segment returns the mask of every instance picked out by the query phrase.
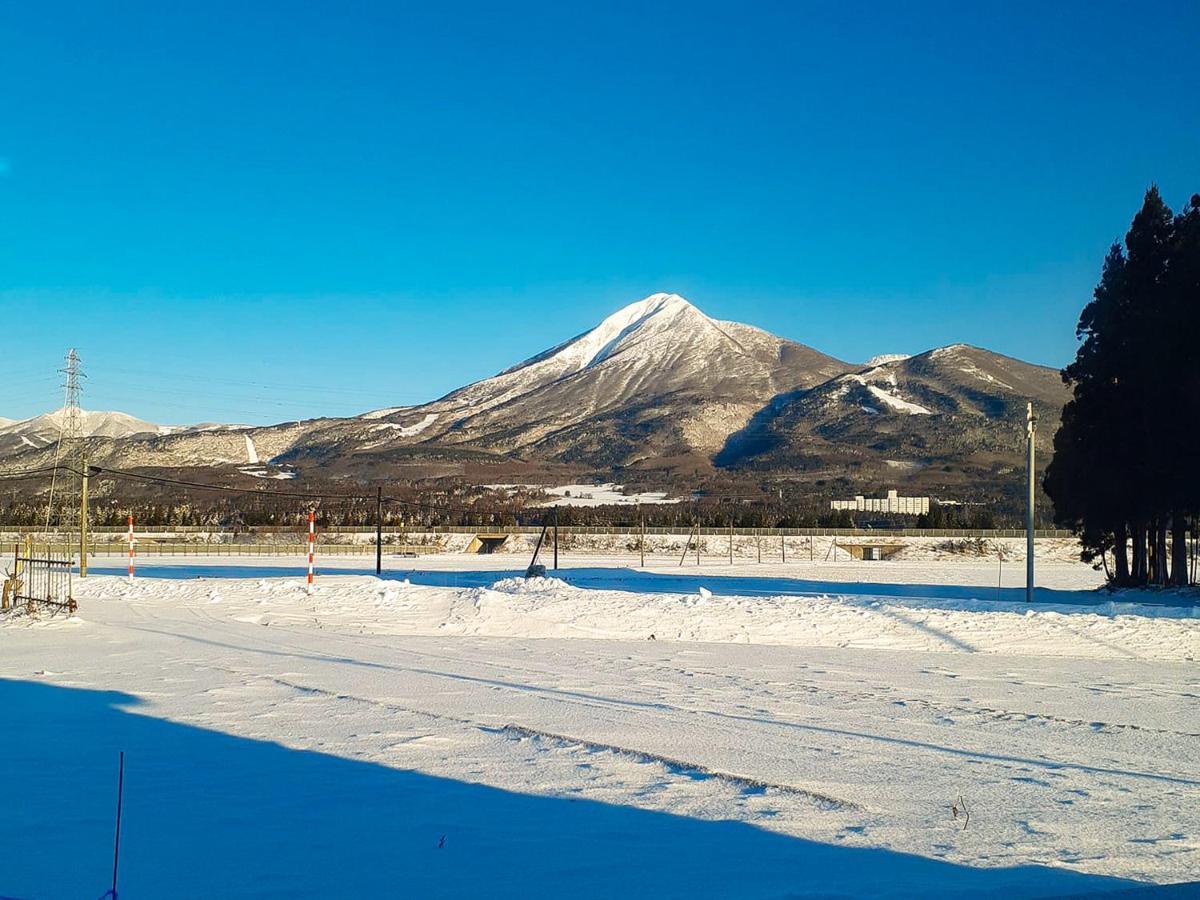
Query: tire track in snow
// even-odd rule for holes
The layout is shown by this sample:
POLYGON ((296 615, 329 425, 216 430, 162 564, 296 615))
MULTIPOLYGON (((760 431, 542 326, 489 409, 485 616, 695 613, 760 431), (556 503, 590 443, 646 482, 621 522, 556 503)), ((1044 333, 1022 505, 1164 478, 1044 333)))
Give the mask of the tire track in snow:
MULTIPOLYGON (((191 665, 228 674, 244 681, 265 681, 303 693, 323 696, 343 702, 352 702, 469 727, 486 734, 498 735, 507 739, 525 738, 553 744, 560 749, 583 748, 592 753, 608 753, 648 765, 661 765, 672 775, 694 780, 712 779, 745 792, 771 791, 801 799, 824 811, 863 811, 861 805, 852 801, 794 785, 783 784, 716 769, 697 763, 648 751, 530 727, 515 723, 497 726, 446 713, 438 713, 390 702, 322 688, 259 672, 248 672, 211 663, 203 663, 192 660, 191 665)), ((237 630, 236 626, 194 606, 186 608, 196 620, 221 631, 237 630)), ((312 653, 306 649, 274 641, 263 641, 276 649, 299 653, 312 653)), ((703 714, 704 710, 689 710, 662 704, 663 711, 703 714)), ((427 658, 432 655, 403 648, 388 648, 401 650, 410 655, 427 658)), ((444 662, 465 662, 457 658, 436 656, 444 662)), ((349 637, 349 643, 370 646, 349 637)), ((488 663, 493 668, 513 668, 488 663)), ((171 635, 185 640, 185 635, 171 635)))
MULTIPOLYGON (((552 696, 564 702, 585 706, 608 707, 638 707, 642 712, 667 715, 705 716, 737 723, 763 725, 912 747, 964 757, 1033 764, 1055 770, 1063 769, 1193 785, 1196 781, 1162 773, 1112 769, 1076 762, 1053 762, 931 743, 912 738, 791 721, 767 716, 684 707, 673 704, 611 698, 533 684, 513 683, 464 674, 358 660, 292 644, 255 638, 265 646, 238 648, 253 653, 297 655, 332 664, 364 665, 447 679, 480 683, 499 688, 552 696)), ((467 660, 427 654, 405 648, 386 647, 412 656, 437 658, 445 662, 464 664, 490 664, 478 659, 467 660)), ((226 622, 214 629, 228 637, 234 632, 239 639, 245 639, 247 633, 240 627, 248 623, 226 622)), ((381 649, 338 632, 325 632, 326 636, 363 648, 381 649)), ((221 621, 190 605, 187 610, 197 618, 209 618, 208 626, 212 627, 221 621)), ((162 632, 177 639, 213 642, 209 639, 175 632, 162 632)), ((421 710, 404 710, 418 714, 437 716, 421 710)), ((461 719, 463 724, 479 727, 477 723, 461 719)), ((574 742, 587 744, 587 740, 570 738, 574 742)), ((290 631, 293 636, 300 637, 300 632, 290 631)), ((286 626, 279 626, 280 631, 289 631, 286 626)), ((374 701, 352 697, 366 703, 374 701)))
MULTIPOLYGON (((920 709, 932 715, 973 715, 985 720, 1007 723, 1043 722, 1100 732, 1128 731, 1172 737, 1200 738, 1200 733, 1101 720, 1086 720, 1060 716, 1048 713, 1026 712, 986 706, 969 706, 942 703, 919 697, 889 697, 870 691, 836 690, 827 686, 797 681, 791 685, 792 689, 828 698, 836 702, 873 702, 920 709)), ((387 649, 414 657, 454 664, 471 663, 504 672, 552 678, 561 674, 543 669, 496 662, 485 659, 432 653, 388 645, 387 649)), ((188 605, 187 610, 203 621, 229 633, 238 631, 235 623, 215 616, 203 609, 188 605)), ((380 649, 379 645, 344 632, 331 630, 323 632, 343 643, 371 651, 380 649)), ((655 704, 666 710, 702 714, 721 715, 712 711, 680 707, 670 704, 655 704)), ((294 627, 272 623, 271 627, 299 638, 305 637, 307 633, 294 627)), ((309 652, 290 644, 264 641, 278 648, 296 652, 309 652)), ((788 725, 785 720, 771 719, 767 724, 788 725)), ((682 670, 677 666, 666 666, 664 670, 675 673, 682 670)))
POLYGON ((831 811, 862 811, 859 804, 809 789, 766 781, 710 768, 704 765, 650 752, 509 723, 499 726, 488 725, 471 719, 443 713, 436 713, 387 701, 379 700, 302 684, 275 676, 246 673, 218 666, 204 666, 244 678, 259 678, 302 693, 318 695, 344 702, 352 702, 466 726, 487 734, 501 735, 507 738, 528 738, 554 743, 560 749, 583 748, 593 753, 606 752, 646 764, 663 765, 672 775, 682 775, 692 780, 711 778, 745 791, 773 791, 807 800, 819 809, 831 811))

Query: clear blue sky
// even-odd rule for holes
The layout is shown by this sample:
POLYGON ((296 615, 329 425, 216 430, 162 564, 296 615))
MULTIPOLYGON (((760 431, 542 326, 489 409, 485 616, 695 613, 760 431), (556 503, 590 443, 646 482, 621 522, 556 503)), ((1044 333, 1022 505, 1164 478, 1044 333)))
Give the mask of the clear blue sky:
POLYGON ((1121 235, 1151 180, 1175 207, 1200 188, 1200 3, 1052 3, 485 3, 28 3, 0 9, 0 416, 29 416, 59 404, 55 372, 67 347, 79 346, 89 374, 85 406, 122 409, 159 422, 269 421, 419 402, 496 371, 585 329, 615 308, 656 290, 679 291, 711 315, 748 322, 851 360, 963 341, 1057 367, 1074 353, 1073 327, 1110 242, 1121 235))

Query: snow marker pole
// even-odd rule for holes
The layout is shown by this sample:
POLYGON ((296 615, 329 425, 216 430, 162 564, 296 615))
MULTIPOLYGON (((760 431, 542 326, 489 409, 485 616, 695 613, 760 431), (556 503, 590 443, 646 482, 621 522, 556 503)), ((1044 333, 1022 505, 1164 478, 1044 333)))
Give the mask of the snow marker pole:
POLYGON ((307 583, 307 591, 308 595, 313 595, 314 555, 315 533, 315 513, 310 511, 308 515, 308 560, 307 583))
POLYGON ((134 530, 133 532, 134 521, 133 516, 129 514, 128 519, 128 579, 131 583, 134 579, 134 530))

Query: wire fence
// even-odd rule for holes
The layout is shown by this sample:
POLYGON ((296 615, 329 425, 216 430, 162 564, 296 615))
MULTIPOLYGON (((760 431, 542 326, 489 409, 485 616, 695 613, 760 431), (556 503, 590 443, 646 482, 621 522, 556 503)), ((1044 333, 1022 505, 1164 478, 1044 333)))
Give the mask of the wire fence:
MULTIPOLYGON (((757 528, 735 527, 732 532, 737 536, 789 536, 835 537, 858 536, 951 538, 1024 538, 1025 530, 1021 529, 821 528, 757 528)), ((218 540, 253 540, 258 536, 293 535, 298 542, 303 543, 303 528, 296 526, 255 526, 234 531, 208 526, 159 526, 137 527, 139 537, 182 535, 213 535, 218 540)), ((479 525, 457 526, 434 525, 405 528, 386 527, 381 530, 386 539, 401 539, 414 534, 538 534, 543 526, 539 523, 534 525, 479 525)), ((644 530, 637 525, 594 525, 560 524, 560 532, 593 535, 636 535, 644 530)), ((318 536, 353 535, 375 535, 376 526, 332 526, 323 529, 318 520, 318 536)), ((648 535, 681 535, 695 532, 691 522, 670 526, 645 526, 644 533, 648 535)), ((125 528, 94 527, 90 529, 94 541, 119 541, 125 534, 125 528)), ((13 541, 17 536, 37 532, 41 529, 0 527, 0 540, 13 541)), ((1035 538, 1072 538, 1075 533, 1064 529, 1035 529, 1035 538)), ((727 535, 730 530, 727 526, 701 526, 701 535, 727 535)))
MULTIPOLYGON (((239 557, 272 556, 306 556, 307 546, 301 543, 258 543, 140 542, 135 544, 135 557, 172 556, 216 556, 239 557)), ((318 544, 318 556, 372 556, 376 553, 374 544, 359 543, 355 544, 318 544)), ((441 548, 435 545, 384 544, 384 553, 388 555, 414 556, 441 552, 441 548)), ((128 552, 128 542, 92 542, 89 546, 89 556, 126 556, 128 552)))

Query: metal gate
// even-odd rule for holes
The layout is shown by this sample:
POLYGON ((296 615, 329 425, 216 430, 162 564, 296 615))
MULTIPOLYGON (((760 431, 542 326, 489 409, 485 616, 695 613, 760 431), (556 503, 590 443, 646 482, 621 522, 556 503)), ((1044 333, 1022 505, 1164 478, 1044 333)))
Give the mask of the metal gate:
POLYGON ((69 551, 56 551, 50 548, 35 549, 27 546, 23 555, 19 546, 14 552, 12 567, 5 572, 2 597, 0 601, 0 614, 11 614, 21 611, 31 612, 40 607, 46 607, 53 611, 66 611, 72 613, 77 609, 72 593, 72 561, 69 551))

